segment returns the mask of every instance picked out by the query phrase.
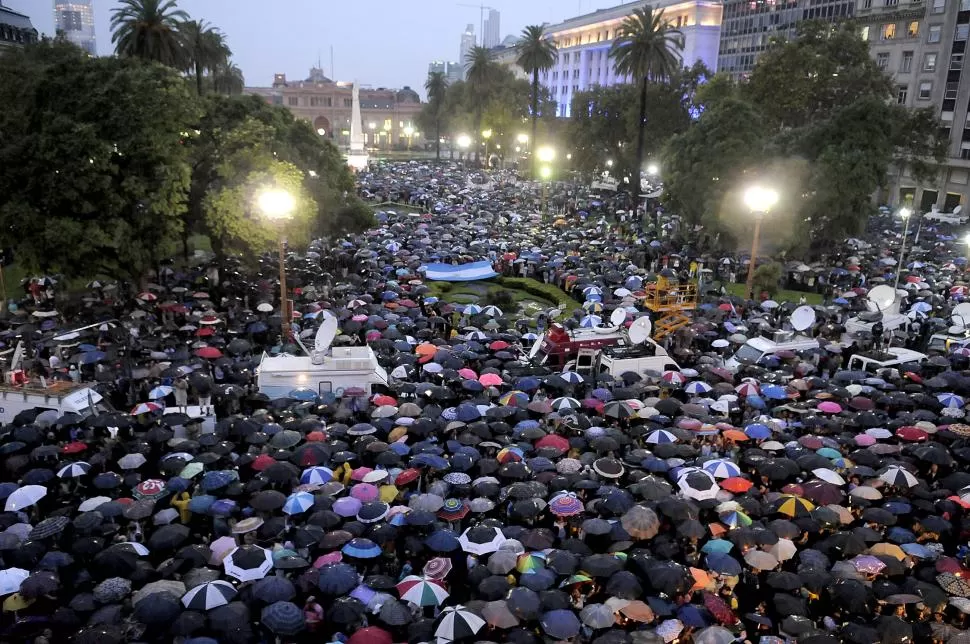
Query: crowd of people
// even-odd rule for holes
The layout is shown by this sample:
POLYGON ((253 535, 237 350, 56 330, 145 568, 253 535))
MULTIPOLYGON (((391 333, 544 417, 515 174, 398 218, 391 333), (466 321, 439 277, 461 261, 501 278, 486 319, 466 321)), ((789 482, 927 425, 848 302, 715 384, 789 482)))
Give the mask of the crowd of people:
POLYGON ((318 241, 287 258, 294 320, 280 320, 273 259, 164 266, 147 290, 95 281, 79 299, 24 297, 0 335, 7 348, 20 344, 30 379, 94 387, 110 404, 89 415, 28 410, 1 429, 0 641, 33 643, 210 642, 336 642, 360 644, 480 642, 634 644, 965 642, 970 611, 970 426, 965 417, 970 350, 955 339, 904 369, 848 372, 833 354, 906 344, 926 350, 925 329, 949 333, 953 309, 963 296, 964 248, 941 231, 927 230, 898 267, 899 236, 881 231, 815 265, 789 264, 790 279, 828 291, 806 330, 819 346, 729 368, 724 360, 751 336, 785 327, 797 302, 743 301, 724 290, 744 258, 699 256, 671 216, 639 213, 636 204, 563 183, 552 190, 552 213, 543 213, 540 187, 498 171, 484 182, 453 165, 376 165, 359 178, 364 197, 406 202, 380 210, 375 227, 362 234, 318 241), (647 313, 642 303, 658 282, 699 280, 702 294, 691 323, 665 342, 679 368, 661 372, 577 373, 527 363, 527 353, 549 323, 569 330, 607 325, 614 310, 624 311, 623 328, 647 313), (295 387, 285 398, 270 399, 257 388, 256 369, 264 352, 298 354, 331 314, 340 324, 334 344, 367 344, 390 376, 375 389, 295 387), (503 275, 530 278, 561 290, 561 300, 542 302, 541 317, 459 299, 425 278, 424 266, 485 261, 503 275), (846 337, 844 324, 876 284, 894 284, 898 269, 907 323, 882 333, 846 337), (218 420, 209 432, 188 414, 162 412, 188 406, 213 407, 218 420))

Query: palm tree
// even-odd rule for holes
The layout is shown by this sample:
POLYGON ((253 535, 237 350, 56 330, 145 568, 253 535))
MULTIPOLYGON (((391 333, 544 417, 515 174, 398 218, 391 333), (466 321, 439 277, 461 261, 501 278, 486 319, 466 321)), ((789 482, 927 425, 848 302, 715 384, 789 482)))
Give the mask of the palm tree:
POLYGON ((444 72, 430 72, 424 86, 428 96, 428 101, 433 111, 435 124, 435 130, 436 160, 440 160, 440 136, 441 114, 447 89, 447 81, 444 72))
POLYGON ((189 20, 181 23, 178 27, 185 49, 187 67, 195 74, 198 95, 202 95, 204 89, 203 78, 206 71, 213 72, 219 66, 225 63, 231 55, 231 51, 226 43, 224 34, 205 21, 189 20))
POLYGON ((188 19, 188 14, 178 9, 175 0, 120 0, 120 6, 112 10, 111 27, 113 32, 112 41, 116 47, 116 53, 121 56, 137 57, 155 61, 176 68, 184 68, 185 54, 179 30, 180 23, 188 19))
POLYGON ((639 82, 641 91, 634 189, 639 190, 643 159, 647 88, 649 82, 665 82, 680 63, 680 53, 684 47, 683 34, 664 20, 662 10, 655 12, 648 6, 642 9, 637 9, 622 22, 608 55, 613 59, 615 72, 619 75, 629 75, 639 82))
MULTIPOLYGON (((474 108, 476 132, 475 139, 481 131, 483 108, 488 99, 489 88, 495 75, 496 64, 492 59, 489 49, 481 46, 476 46, 467 53, 465 62, 466 72, 466 79, 471 89, 474 108)), ((476 163, 480 162, 480 153, 479 146, 476 146, 476 163)))
POLYGON ((230 60, 227 59, 221 63, 217 64, 211 72, 213 84, 213 88, 217 93, 229 95, 238 95, 242 94, 245 84, 243 73, 241 69, 230 60))
POLYGON ((518 52, 517 64, 528 74, 532 75, 531 100, 532 140, 533 150, 536 146, 539 89, 539 74, 551 68, 555 63, 557 52, 555 45, 546 35, 543 26, 531 25, 524 28, 517 46, 518 52))

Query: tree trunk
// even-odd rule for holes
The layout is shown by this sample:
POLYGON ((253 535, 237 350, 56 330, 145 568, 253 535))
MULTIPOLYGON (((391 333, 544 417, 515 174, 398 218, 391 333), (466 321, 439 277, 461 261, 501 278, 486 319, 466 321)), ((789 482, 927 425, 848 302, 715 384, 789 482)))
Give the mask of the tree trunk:
POLYGON ((440 134, 440 118, 435 119, 435 127, 436 139, 435 143, 436 151, 436 161, 440 161, 440 143, 441 139, 440 134))
POLYGON ((539 75, 538 68, 533 70, 532 87, 531 106, 532 130, 531 134, 532 138, 530 143, 533 154, 531 155, 532 177, 538 176, 536 165, 536 156, 534 152, 537 148, 537 131, 538 91, 539 75))
POLYGON ((201 63, 198 59, 195 62, 195 70, 197 89, 198 96, 202 96, 203 92, 203 71, 201 63))
POLYGON ((646 116, 647 86, 647 77, 644 77, 641 82, 641 89, 637 148, 636 155, 636 166, 634 170, 632 182, 635 195, 639 195, 641 188, 641 175, 643 163, 643 156, 646 116))

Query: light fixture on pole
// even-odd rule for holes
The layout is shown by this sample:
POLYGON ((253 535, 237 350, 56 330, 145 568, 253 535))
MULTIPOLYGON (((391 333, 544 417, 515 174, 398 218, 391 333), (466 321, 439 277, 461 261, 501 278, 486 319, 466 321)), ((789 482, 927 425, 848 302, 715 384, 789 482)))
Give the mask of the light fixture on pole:
POLYGON ((292 336, 292 316, 290 312, 286 278, 286 253, 285 248, 286 242, 282 231, 283 223, 290 218, 296 206, 296 202, 292 194, 282 189, 273 188, 262 191, 257 198, 257 205, 263 216, 279 225, 278 239, 280 294, 281 329, 284 340, 290 340, 292 336))
POLYGON ((407 138, 407 149, 409 150, 411 149, 412 139, 415 131, 412 126, 409 125, 404 128, 403 132, 407 138))
POLYGON ((753 282, 759 243, 761 222, 764 217, 777 202, 779 198, 777 191, 759 186, 752 186, 745 191, 744 198, 745 203, 755 216, 755 224, 745 290, 745 299, 753 299, 753 282))
POLYGON ((540 176, 543 180, 542 189, 542 204, 541 208, 543 217, 545 217, 547 213, 547 195, 549 180, 552 174, 552 170, 550 166, 544 164, 540 169, 540 176))
POLYGON ((905 206, 899 209, 898 214, 904 221, 904 229, 901 244, 899 258, 896 269, 896 274, 894 284, 894 290, 898 290, 903 265, 906 241, 910 218, 912 214, 912 210, 908 207, 905 206))
POLYGON ((457 137, 456 141, 460 151, 460 159, 462 159, 465 153, 471 144, 471 137, 466 134, 462 134, 457 137))
POLYGON ((481 135, 484 143, 485 153, 485 168, 488 169, 489 165, 488 143, 493 133, 491 129, 486 129, 481 132, 481 135))

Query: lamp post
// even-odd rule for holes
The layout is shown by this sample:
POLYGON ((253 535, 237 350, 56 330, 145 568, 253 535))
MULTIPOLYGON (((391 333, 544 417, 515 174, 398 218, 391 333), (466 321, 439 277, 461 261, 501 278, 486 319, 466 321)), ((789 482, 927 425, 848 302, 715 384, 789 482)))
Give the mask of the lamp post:
POLYGON ((536 150, 536 158, 543 164, 540 168, 540 176, 543 181, 542 212, 544 217, 547 211, 547 197, 548 183, 552 173, 552 169, 550 165, 555 158, 555 150, 550 146, 542 146, 536 150))
POLYGON ((487 170, 489 166, 488 142, 493 133, 491 129, 486 129, 481 132, 481 135, 484 143, 485 153, 485 162, 484 166, 487 170))
POLYGON ((411 148, 412 138, 415 131, 412 126, 409 125, 404 128, 403 132, 407 138, 407 148, 409 152, 411 148))
POLYGON ((779 196, 776 190, 759 186, 752 186, 745 191, 744 202, 755 216, 755 223, 749 265, 746 282, 745 295, 746 299, 753 299, 753 282, 760 235, 760 228, 763 217, 777 203, 779 196))
POLYGON ((463 134, 458 136, 456 141, 458 145, 460 152, 460 160, 463 160, 464 155, 471 143, 471 139, 469 135, 463 134))
POLYGON ((912 214, 912 210, 905 206, 899 209, 898 214, 904 221, 904 228, 899 257, 894 284, 894 291, 898 289, 903 265, 903 259, 905 251, 906 240, 910 218, 912 214))
POLYGON ((376 148, 375 141, 374 143, 375 132, 377 124, 372 121, 368 123, 368 128, 370 131, 369 142, 372 148, 376 148))
POLYGON ((390 135, 392 127, 390 121, 385 121, 383 128, 383 132, 385 133, 386 139, 386 143, 385 148, 386 150, 390 148, 390 140, 391 136, 390 135))
POLYGON ((296 205, 293 195, 283 189, 271 188, 263 191, 258 195, 257 204, 264 217, 279 224, 278 239, 281 323, 283 339, 290 340, 292 336, 291 324, 293 319, 290 313, 286 279, 285 248, 286 242, 282 231, 283 223, 291 217, 296 205))
POLYGON ((540 169, 540 175, 543 181, 542 188, 542 203, 541 208, 543 217, 546 217, 547 213, 547 199, 548 185, 552 172, 551 168, 547 165, 543 165, 540 169))

